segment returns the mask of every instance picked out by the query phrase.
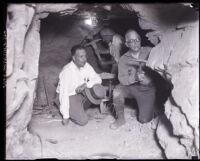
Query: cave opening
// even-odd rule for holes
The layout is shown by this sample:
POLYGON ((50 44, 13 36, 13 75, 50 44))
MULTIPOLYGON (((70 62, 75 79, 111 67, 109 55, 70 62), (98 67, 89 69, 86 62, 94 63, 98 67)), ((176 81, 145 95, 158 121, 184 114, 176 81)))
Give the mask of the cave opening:
MULTIPOLYGON (((61 68, 71 60, 71 55, 70 51, 72 46, 80 43, 85 40, 87 41, 90 34, 94 31, 95 38, 100 36, 99 32, 102 27, 103 26, 111 28, 114 31, 124 37, 126 31, 130 29, 135 29, 141 36, 142 40, 141 45, 153 47, 154 45, 149 41, 145 35, 150 30, 142 30, 139 25, 137 15, 133 12, 123 9, 119 6, 114 5, 112 12, 101 9, 98 10, 98 25, 96 28, 92 28, 84 24, 84 14, 81 8, 75 13, 71 15, 62 15, 58 13, 50 13, 48 17, 44 19, 42 19, 40 32, 41 40, 41 52, 39 62, 39 78, 37 90, 37 94, 36 99, 34 105, 47 105, 47 100, 53 99, 55 91, 55 87, 59 72, 60 72, 61 68), (46 75, 48 81, 43 82, 43 81, 39 79, 43 79, 44 75, 46 75), (47 89, 46 95, 42 84, 46 84, 47 89)), ((96 72, 99 73, 105 71, 98 65, 96 56, 91 46, 86 48, 88 56, 88 62, 94 67, 96 72)), ((127 48, 124 44, 123 49, 123 53, 127 52, 127 48)), ((102 47, 107 47, 106 43, 102 42, 102 47)))
MULTIPOLYGON (((26 3, 22 4, 8 4, 7 9, 6 34, 7 39, 6 90, 6 159, 42 158, 77 159, 106 158, 133 159, 150 158, 198 158, 199 144, 199 93, 198 89, 199 85, 199 9, 198 4, 184 3, 168 4, 94 4, 43 4, 26 3), (84 126, 79 126, 71 121, 66 127, 62 123, 62 117, 55 103, 55 93, 58 82, 58 76, 63 66, 71 60, 71 47, 76 44, 87 43, 93 38, 100 38, 99 30, 105 25, 109 27, 123 37, 128 28, 134 28, 142 36, 142 46, 148 46, 152 47, 148 62, 147 69, 153 76, 157 91, 156 93, 158 110, 153 121, 141 124, 136 117, 138 112, 137 106, 133 100, 127 100, 125 106, 125 114, 126 124, 117 130, 113 131, 109 127, 114 121, 113 115, 100 113, 99 106, 92 107, 86 111, 89 117, 89 123, 84 126), (87 16, 89 13, 93 15, 89 20, 87 16)), ((102 67, 98 62, 93 47, 89 46, 86 48, 88 60, 98 74, 103 71, 110 72, 110 67, 102 67)), ((108 48, 107 44, 101 42, 100 47, 108 48)), ((128 51, 125 45, 123 52, 128 51)))
MULTIPOLYGON (((98 25, 94 28, 85 24, 84 14, 88 10, 81 10, 81 6, 78 11, 71 15, 63 15, 59 13, 50 13, 46 18, 41 21, 40 33, 41 43, 41 48, 39 62, 39 73, 35 99, 33 108, 32 119, 29 125, 29 131, 40 131, 41 127, 49 128, 42 125, 42 122, 58 122, 61 126, 62 117, 59 110, 59 106, 55 105, 56 91, 59 74, 64 65, 71 61, 71 49, 75 44, 79 44, 90 39, 92 33, 96 37, 100 36, 99 32, 102 27, 108 27, 123 37, 129 29, 135 29, 140 35, 142 40, 141 45, 144 46, 155 47, 145 36, 151 30, 142 30, 139 25, 136 13, 123 9, 119 6, 114 5, 111 11, 100 9, 95 10, 98 14, 98 25)), ((153 75, 157 90, 156 97, 157 95, 157 115, 163 115, 164 111, 164 104, 171 93, 172 87, 171 83, 166 80, 159 74, 149 68, 153 74, 153 75)), ((93 48, 90 46, 86 48, 88 61, 94 68, 97 73, 108 72, 110 68, 101 68, 98 63, 93 48)), ((87 114, 98 123, 98 121, 106 118, 100 116, 99 110, 99 106, 94 106, 87 114)), ((135 100, 127 99, 126 101, 127 109, 129 109, 132 117, 134 117, 135 109, 137 109, 137 104, 135 100)), ((124 45, 123 51, 124 53, 128 50, 124 45)), ((108 47, 102 42, 101 47, 108 47)), ((97 128, 95 124, 91 127, 97 128)), ((47 135, 45 132, 41 135, 47 135)), ((158 154, 163 158, 162 154, 158 154)), ((51 139, 50 142, 54 142, 51 139)))

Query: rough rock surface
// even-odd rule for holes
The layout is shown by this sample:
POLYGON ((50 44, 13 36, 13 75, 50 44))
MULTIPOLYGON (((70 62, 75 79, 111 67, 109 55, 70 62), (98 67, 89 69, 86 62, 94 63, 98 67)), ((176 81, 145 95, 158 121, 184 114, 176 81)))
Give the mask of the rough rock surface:
POLYGON ((158 141, 162 148, 164 152, 165 157, 169 159, 175 159, 177 158, 182 159, 186 159, 187 157, 186 152, 184 147, 180 145, 179 140, 178 141, 177 137, 174 137, 171 124, 170 123, 165 116, 164 116, 160 118, 156 132, 156 135, 158 139, 158 141))
POLYGON ((52 12, 54 13, 59 12, 63 14, 71 14, 77 10, 78 8, 78 4, 74 3, 62 3, 56 4, 58 3, 51 4, 45 3, 41 4, 43 3, 39 4, 38 4, 34 7, 36 7, 36 12, 39 13, 44 13, 48 12, 46 13, 52 12))
POLYGON ((33 103, 33 97, 38 70, 37 63, 40 50, 39 45, 40 40, 38 31, 39 27, 36 21, 32 21, 35 13, 34 9, 25 5, 15 5, 13 4, 8 6, 8 12, 10 16, 8 16, 7 27, 7 41, 8 45, 7 66, 7 88, 6 107, 7 105, 6 114, 7 118, 6 119, 6 158, 12 158, 18 156, 22 154, 24 150, 22 144, 24 140, 23 137, 27 132, 26 128, 31 118, 31 110, 33 103), (36 57, 36 63, 31 59, 36 57), (29 51, 25 48, 29 46, 29 51), (29 30, 33 30, 31 31, 27 32, 29 30))
POLYGON ((162 4, 156 5, 148 4, 149 8, 146 10, 147 5, 138 4, 122 5, 128 9, 137 12, 141 28, 154 30, 153 32, 147 33, 147 36, 153 44, 157 44, 152 50, 149 57, 148 66, 155 70, 172 83, 174 87, 170 96, 165 105, 165 114, 167 118, 166 122, 168 121, 171 125, 173 130, 172 134, 168 136, 167 129, 163 127, 164 125, 160 123, 157 130, 157 135, 159 142, 164 150, 165 154, 167 158, 189 158, 199 155, 199 132, 199 90, 198 92, 199 86, 199 45, 198 43, 199 39, 198 14, 195 10, 190 8, 187 6, 179 4, 162 6, 162 4), (177 148, 177 152, 173 150, 177 148))
MULTIPOLYGON (((165 113, 166 117, 164 123, 160 120, 156 132, 158 141, 163 149, 166 158, 190 158, 199 154, 199 95, 198 91, 199 87, 199 67, 199 46, 198 42, 199 38, 199 33, 197 12, 188 6, 177 4, 166 5, 136 4, 122 4, 124 8, 137 13, 139 19, 139 23, 142 29, 154 30, 146 35, 152 43, 156 45, 151 52, 148 64, 151 68, 158 71, 161 75, 172 83, 174 87, 170 96, 165 105, 165 113)), ((58 12, 61 14, 71 14, 77 9, 75 4, 59 4, 61 5, 43 4, 38 5, 32 4, 8 4, 7 25, 7 68, 6 77, 7 79, 6 98, 6 159, 24 158, 24 145, 36 147, 40 145, 38 137, 34 137, 27 131, 27 127, 31 119, 33 104, 35 97, 36 84, 38 80, 38 67, 40 51, 40 19, 48 16, 48 12, 58 12), (40 15, 35 14, 40 13, 40 15)), ((59 71, 55 67, 53 73, 59 71)), ((51 81, 53 85, 55 80, 51 81)))
POLYGON ((171 94, 171 99, 169 99, 165 105, 165 112, 167 117, 171 123, 173 127, 173 134, 180 137, 180 141, 182 145, 184 145, 188 158, 198 155, 199 145, 196 139, 197 136, 199 136, 199 126, 198 122, 199 118, 199 108, 198 104, 199 100, 199 91, 198 93, 199 85, 197 82, 199 82, 198 53, 198 46, 196 43, 198 40, 198 33, 195 27, 193 28, 187 28, 183 31, 174 31, 168 32, 163 35, 163 39, 161 39, 161 43, 154 48, 151 53, 149 64, 151 66, 155 69, 160 69, 158 70, 166 72, 162 74, 167 77, 166 78, 170 80, 174 87, 171 94), (159 52, 162 57, 157 56, 159 52))

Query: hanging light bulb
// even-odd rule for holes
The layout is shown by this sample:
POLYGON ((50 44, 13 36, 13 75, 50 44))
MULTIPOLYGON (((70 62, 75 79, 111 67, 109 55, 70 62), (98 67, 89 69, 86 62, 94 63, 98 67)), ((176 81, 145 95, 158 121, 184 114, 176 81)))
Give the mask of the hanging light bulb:
POLYGON ((85 24, 91 26, 92 26, 92 20, 93 19, 89 18, 85 20, 85 24))
POLYGON ((91 27, 93 27, 97 26, 98 20, 97 22, 96 13, 94 13, 86 12, 86 17, 85 15, 86 19, 84 21, 85 24, 91 27))
POLYGON ((84 21, 85 23, 85 24, 90 26, 93 27, 97 26, 97 24, 98 22, 96 17, 89 17, 84 21))

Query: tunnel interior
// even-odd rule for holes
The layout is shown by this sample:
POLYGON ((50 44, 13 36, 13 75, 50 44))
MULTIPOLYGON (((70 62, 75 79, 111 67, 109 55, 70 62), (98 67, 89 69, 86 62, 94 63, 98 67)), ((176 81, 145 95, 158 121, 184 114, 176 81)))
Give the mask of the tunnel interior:
MULTIPOLYGON (((174 4, 166 5, 160 4, 156 5, 152 4, 102 4, 81 5, 73 4, 58 5, 44 4, 26 4, 18 5, 12 4, 8 6, 7 21, 8 54, 7 73, 8 86, 6 116, 7 116, 6 125, 6 150, 8 153, 8 158, 27 158, 44 157, 68 158, 114 158, 177 158, 175 157, 187 158, 197 154, 199 147, 198 145, 199 127, 196 123, 199 117, 197 115, 199 110, 197 94, 199 67, 198 45, 197 43, 198 39, 197 28, 198 16, 190 4, 174 4), (126 31, 133 28, 141 35, 142 41, 142 46, 147 46, 152 47, 151 54, 148 60, 150 67, 146 69, 152 75, 156 88, 156 99, 157 117, 150 122, 143 124, 136 121, 137 111, 137 103, 133 100, 126 100, 125 110, 126 124, 118 131, 113 131, 109 128, 110 123, 114 122, 114 118, 110 115, 104 115, 99 113, 99 106, 86 111, 89 117, 89 123, 85 126, 78 126, 70 121, 67 127, 63 125, 59 107, 55 105, 56 88, 58 84, 58 77, 61 70, 71 59, 71 47, 77 44, 90 42, 92 38, 101 38, 99 30, 106 25, 123 37, 126 31), (88 14, 94 17, 88 21, 88 14), (172 150, 175 146, 177 151, 172 150)), ((88 61, 93 67, 97 73, 110 72, 110 68, 99 66, 96 56, 92 47, 88 46, 86 49, 88 61)), ((107 44, 103 42, 98 44, 100 48, 108 48, 107 44)), ((122 56, 127 50, 126 46, 124 46, 122 56)), ((105 57, 105 59, 110 59, 110 57, 105 57)))
MULTIPOLYGON (((76 12, 71 15, 62 15, 59 13, 50 13, 47 18, 43 19, 42 18, 40 31, 41 43, 41 52, 39 60, 39 74, 36 92, 36 97, 34 103, 33 111, 33 115, 42 113, 50 113, 50 117, 61 116, 59 110, 59 106, 55 103, 56 95, 56 89, 57 87, 59 74, 64 65, 70 62, 71 58, 71 48, 73 45, 80 44, 84 42, 88 42, 96 38, 101 38, 99 33, 100 29, 104 27, 108 27, 123 37, 129 29, 135 29, 140 35, 142 40, 141 42, 141 46, 145 46, 154 47, 154 45, 149 41, 145 35, 151 31, 147 30, 142 30, 139 25, 138 20, 136 13, 126 10, 117 5, 112 6, 112 12, 101 8, 94 8, 89 5, 88 4, 88 8, 84 6, 79 8, 76 12), (84 14, 88 12, 95 13, 97 20, 96 26, 90 26, 85 23, 86 18, 84 14)), ((156 115, 160 115, 164 114, 164 104, 171 93, 173 86, 169 81, 165 79, 158 73, 154 71, 149 68, 149 72, 150 70, 157 90, 156 93, 156 115)), ((91 45, 86 47, 88 63, 92 65, 97 73, 107 72, 111 72, 111 66, 103 67, 99 66, 97 58, 91 45)), ((125 102, 129 107, 137 109, 138 108, 137 103, 134 99, 126 99, 125 102)), ((103 42, 98 44, 100 48, 108 49, 108 45, 103 42)), ((121 55, 127 51, 127 47, 123 45, 121 55)), ((108 86, 109 82, 104 80, 102 84, 108 86)), ((119 81, 116 82, 113 85, 119 84, 119 81)), ((109 55, 106 59, 110 59, 109 55)), ((98 105, 94 107, 99 108, 98 105)), ((110 110, 113 112, 113 109, 110 110)))
MULTIPOLYGON (((130 29, 135 29, 140 35, 142 40, 141 45, 146 46, 153 47, 154 45, 149 41, 145 35, 150 30, 142 30, 139 25, 138 20, 137 14, 124 9, 118 5, 114 5, 112 8, 112 12, 106 10, 102 8, 95 8, 88 5, 88 8, 84 6, 79 8, 76 12, 71 15, 62 15, 59 13, 50 13, 47 18, 43 19, 42 18, 40 31, 41 43, 41 52, 39 60, 39 79, 37 88, 36 93, 36 98, 34 104, 36 106, 50 106, 53 102, 55 98, 56 92, 55 93, 58 80, 59 73, 64 65, 66 65, 71 59, 71 55, 70 51, 72 46, 78 44, 82 43, 84 41, 90 41, 91 32, 94 38, 100 37, 99 31, 103 27, 109 27, 115 32, 124 37, 126 31, 130 29), (85 24, 86 17, 84 15, 88 12, 94 13, 97 18, 97 22, 96 26, 92 27, 85 24)), ((163 105, 166 100, 170 93, 170 87, 165 88, 171 84, 166 81, 158 74, 156 75, 154 74, 156 84, 161 87, 158 87, 158 92, 168 93, 167 96, 162 95, 158 94, 159 98, 161 96, 165 97, 157 100, 165 100, 158 103, 159 105, 163 105)), ((96 56, 92 47, 89 45, 86 49, 88 62, 92 65, 97 73, 106 72, 110 72, 110 68, 103 68, 99 66, 96 56)), ((100 48, 108 48, 107 44, 103 42, 100 44, 100 48)), ((127 51, 127 47, 123 44, 122 55, 127 51)), ((128 104, 134 103, 130 100, 127 100, 128 104)))
MULTIPOLYGON (((155 47, 145 36, 151 30, 144 30, 140 28, 138 20, 137 14, 124 9, 118 5, 114 5, 111 12, 101 8, 94 8, 90 6, 85 8, 80 7, 76 12, 71 15, 62 15, 59 13, 50 13, 47 18, 41 20, 40 34, 41 42, 41 49, 39 61, 39 73, 35 99, 32 114, 33 118, 49 118, 53 120, 56 119, 62 119, 62 116, 60 112, 59 107, 56 103, 56 89, 57 87, 59 74, 63 67, 65 65, 71 61, 71 49, 73 45, 90 42, 92 38, 96 39, 101 38, 99 32, 102 27, 108 27, 118 34, 124 37, 126 32, 130 29, 134 29, 138 32, 142 39, 141 44, 142 46, 155 47), (97 21, 97 25, 92 27, 85 24, 85 19, 84 14, 88 12, 96 13, 97 21)), ((155 117, 160 116, 164 114, 164 104, 171 93, 172 88, 172 84, 155 71, 149 68, 147 69, 150 71, 157 90, 156 95, 157 99, 156 100, 155 117)), ((102 67, 98 64, 98 60, 91 45, 86 47, 88 63, 92 65, 97 73, 107 72, 111 72, 111 67, 102 67)), ((99 105, 94 105, 86 110, 88 115, 89 116, 94 115, 90 118, 101 118, 99 105)), ((138 106, 135 99, 125 99, 126 108, 134 113, 135 109, 137 112, 138 106)), ((112 116, 116 118, 116 114, 111 103, 107 105, 112 116)), ((101 43, 97 44, 99 48, 108 49, 108 45, 102 41, 101 43)), ((127 47, 123 44, 121 56, 127 51, 127 47)), ((109 82, 103 81, 103 85, 108 85, 109 82)), ((162 158, 166 157, 162 154, 161 154, 162 158)), ((109 56, 104 59, 110 59, 109 56)), ((29 129, 33 128, 31 124, 29 129)), ((106 135, 104 139, 106 140, 106 135)), ((85 132, 86 136, 87 132, 85 132)))

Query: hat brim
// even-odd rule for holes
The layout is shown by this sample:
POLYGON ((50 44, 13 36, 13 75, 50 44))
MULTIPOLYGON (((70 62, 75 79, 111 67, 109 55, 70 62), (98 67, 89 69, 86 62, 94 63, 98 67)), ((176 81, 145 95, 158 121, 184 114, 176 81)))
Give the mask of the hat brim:
POLYGON ((99 105, 100 104, 102 99, 95 99, 91 94, 90 90, 87 88, 85 89, 85 93, 87 97, 90 102, 96 105, 99 105))

